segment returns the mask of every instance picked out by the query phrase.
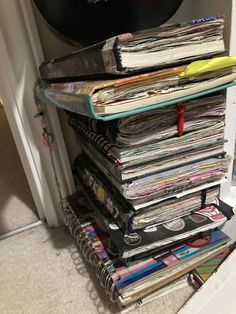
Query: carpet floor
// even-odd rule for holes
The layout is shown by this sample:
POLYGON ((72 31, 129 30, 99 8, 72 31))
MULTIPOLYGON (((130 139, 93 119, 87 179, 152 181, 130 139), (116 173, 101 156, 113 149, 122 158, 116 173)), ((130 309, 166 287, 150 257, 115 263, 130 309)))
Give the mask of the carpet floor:
MULTIPOLYGON (((119 312, 116 306, 110 302, 97 281, 93 271, 84 262, 78 253, 73 239, 67 231, 63 228, 59 228, 53 229, 42 225, 35 228, 12 237, 0 241, 0 309, 0 313, 9 314, 55 314, 114 314, 119 312)), ((173 292, 134 311, 131 313, 160 314, 176 314, 183 304, 189 299, 193 292, 192 287, 186 287, 174 292, 173 292)))

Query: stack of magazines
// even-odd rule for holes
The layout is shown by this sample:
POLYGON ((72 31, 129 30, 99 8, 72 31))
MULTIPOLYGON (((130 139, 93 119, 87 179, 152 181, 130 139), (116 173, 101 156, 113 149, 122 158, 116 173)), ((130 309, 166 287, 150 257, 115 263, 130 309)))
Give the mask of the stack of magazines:
POLYGON ((222 253, 230 239, 218 229, 233 216, 232 208, 219 199, 220 184, 226 180, 231 158, 224 151, 225 140, 224 135, 226 102, 224 90, 233 85, 236 78, 236 57, 224 57, 214 56, 225 51, 223 37, 224 17, 207 18, 113 38, 69 55, 43 64, 40 69, 43 80, 36 88, 36 96, 41 103, 54 105, 67 110, 69 125, 74 129, 79 146, 83 150, 76 159, 72 169, 80 192, 64 201, 63 209, 66 222, 88 261, 94 265, 102 285, 112 301, 117 302, 122 308, 151 300, 160 294, 170 282, 175 287, 179 286, 176 280, 203 263, 222 253), (91 75, 99 76, 99 80, 91 80, 91 75), (118 79, 113 75, 130 75, 118 79))

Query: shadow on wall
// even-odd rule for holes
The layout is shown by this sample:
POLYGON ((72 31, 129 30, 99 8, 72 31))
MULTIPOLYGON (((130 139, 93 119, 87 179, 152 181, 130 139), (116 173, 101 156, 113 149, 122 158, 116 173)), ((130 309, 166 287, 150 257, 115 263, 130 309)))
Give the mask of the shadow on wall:
POLYGON ((38 220, 37 212, 31 193, 18 153, 3 107, 0 104, 0 234, 2 234, 34 222, 38 220))

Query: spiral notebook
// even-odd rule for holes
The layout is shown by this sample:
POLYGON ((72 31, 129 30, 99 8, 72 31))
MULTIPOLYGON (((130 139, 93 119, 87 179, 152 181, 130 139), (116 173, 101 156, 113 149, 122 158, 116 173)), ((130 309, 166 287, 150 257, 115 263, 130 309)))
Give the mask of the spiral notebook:
POLYGON ((190 190, 188 194, 183 196, 178 196, 178 194, 174 193, 171 198, 158 201, 138 209, 133 206, 116 191, 112 189, 110 185, 104 185, 93 176, 91 176, 89 180, 85 181, 79 174, 75 172, 74 175, 78 183, 85 188, 89 198, 96 202, 102 214, 116 220, 116 222, 121 229, 131 232, 140 229, 144 229, 149 226, 157 225, 165 223, 169 221, 184 217, 199 209, 204 207, 208 204, 213 203, 219 195, 219 186, 217 181, 214 186, 204 187, 200 186, 198 191, 190 190))
POLYGON ((161 250, 174 244, 194 236, 200 233, 212 230, 223 225, 226 221, 231 219, 233 215, 232 207, 231 207, 220 200, 216 200, 217 203, 209 205, 202 209, 194 212, 183 218, 172 220, 164 224, 150 226, 144 229, 138 230, 131 232, 128 230, 123 230, 117 225, 117 221, 113 219, 109 214, 104 213, 101 206, 81 184, 80 186, 90 206, 96 213, 97 219, 99 219, 100 223, 109 234, 118 251, 119 256, 124 259, 132 257, 138 257, 148 252, 161 250))
POLYGON ((226 156, 223 158, 211 158, 190 164, 170 170, 164 171, 144 178, 131 181, 121 185, 111 178, 108 180, 90 159, 84 154, 77 156, 74 166, 74 173, 80 177, 82 183, 89 189, 94 189, 94 194, 97 194, 98 187, 106 194, 114 195, 111 199, 116 197, 121 200, 123 199, 129 206, 137 210, 173 197, 176 193, 184 193, 189 194, 193 188, 197 188, 208 183, 212 183, 212 187, 220 183, 213 184, 225 178, 227 173, 230 160, 230 156, 226 156))
POLYGON ((75 165, 76 171, 80 176, 85 184, 92 189, 91 182, 97 182, 98 185, 104 188, 108 187, 116 193, 121 195, 136 209, 142 208, 154 200, 157 203, 162 200, 167 199, 178 192, 186 192, 191 189, 199 186, 205 183, 209 183, 220 180, 226 177, 226 176, 231 158, 226 155, 223 159, 222 156, 207 159, 158 173, 139 179, 130 181, 124 184, 120 184, 111 177, 110 180, 106 179, 93 162, 85 155, 80 155, 76 158, 75 165))
POLYGON ((123 314, 129 313, 130 311, 134 311, 148 303, 155 301, 160 298, 161 298, 181 289, 183 289, 189 286, 188 279, 188 274, 179 278, 167 285, 142 298, 141 298, 137 301, 126 306, 125 307, 118 303, 118 305, 120 309, 120 313, 123 314))
POLYGON ((179 112, 179 107, 175 105, 111 122, 105 122, 84 117, 80 115, 69 114, 68 124, 75 130, 79 141, 86 153, 90 158, 97 157, 93 160, 106 177, 112 176, 120 183, 147 176, 153 173, 162 171, 213 156, 222 154, 224 149, 225 97, 221 94, 213 94, 212 96, 200 98, 182 103, 183 112, 179 112), (184 152, 184 158, 180 158, 184 152))
POLYGON ((215 230, 196 237, 193 239, 174 246, 167 250, 159 252, 153 252, 147 256, 147 253, 138 259, 134 257, 125 261, 119 258, 109 235, 96 221, 96 215, 90 208, 86 200, 81 194, 77 194, 64 201, 62 206, 64 215, 65 222, 76 239, 79 247, 84 255, 86 260, 96 267, 96 274, 99 279, 102 286, 109 296, 111 301, 116 302, 122 307, 138 302, 144 298, 190 271, 206 261, 223 252, 227 244, 230 239, 221 230, 215 230))
POLYGON ((213 94, 203 97, 186 101, 182 103, 182 106, 178 105, 174 105, 157 109, 136 115, 106 122, 75 114, 68 111, 69 121, 72 120, 74 125, 79 124, 83 137, 87 132, 88 137, 90 136, 89 131, 93 131, 97 134, 98 138, 90 138, 106 153, 105 146, 109 144, 113 147, 114 153, 117 157, 122 154, 122 148, 131 147, 156 141, 160 141, 180 135, 179 124, 179 119, 183 117, 183 133, 194 131, 202 128, 206 128, 220 121, 224 121, 225 111, 225 95, 221 93, 213 93, 213 94), (99 143, 99 136, 102 136, 109 142, 105 143, 99 143), (81 130, 83 126, 85 129, 81 130))

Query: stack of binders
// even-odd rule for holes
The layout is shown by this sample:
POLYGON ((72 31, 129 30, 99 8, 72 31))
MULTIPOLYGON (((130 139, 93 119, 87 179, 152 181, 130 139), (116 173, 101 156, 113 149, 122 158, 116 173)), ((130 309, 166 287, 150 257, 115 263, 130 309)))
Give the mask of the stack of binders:
POLYGON ((224 20, 222 16, 207 18, 113 38, 70 55, 43 64, 40 69, 43 80, 36 89, 36 96, 41 103, 54 105, 67 110, 69 125, 74 129, 78 143, 82 151, 76 159, 73 168, 75 179, 80 191, 77 195, 69 197, 63 207, 65 220, 85 256, 96 268, 96 273, 111 300, 118 303, 121 308, 147 302, 155 298, 171 283, 173 288, 178 286, 178 279, 198 266, 223 252, 230 239, 219 229, 233 214, 232 208, 219 199, 220 184, 226 180, 230 158, 224 151, 225 140, 224 135, 226 103, 224 89, 233 85, 236 78, 236 57, 220 57, 214 55, 224 52, 223 32, 224 20), (93 74, 99 76, 99 80, 90 80, 93 74), (114 75, 127 75, 121 78, 114 78, 114 75))

